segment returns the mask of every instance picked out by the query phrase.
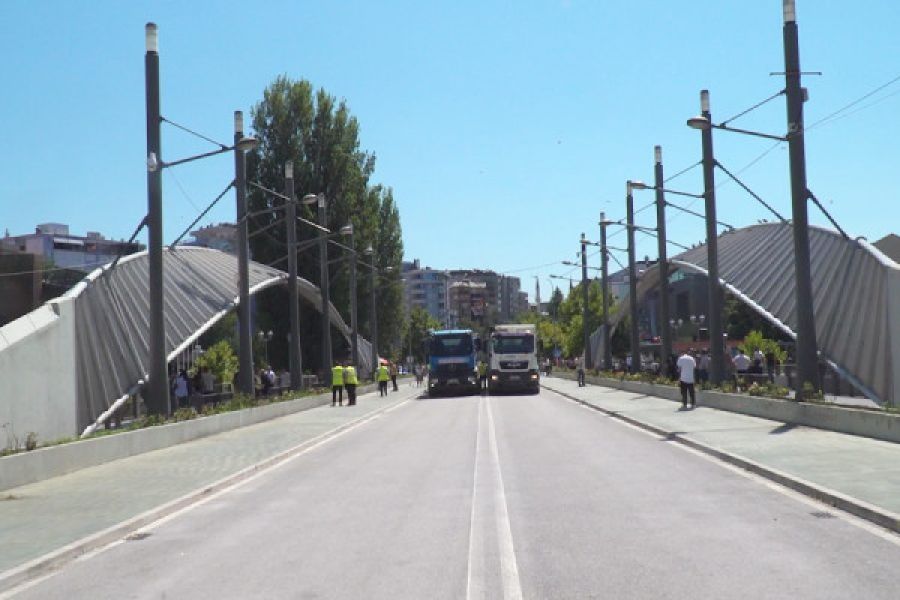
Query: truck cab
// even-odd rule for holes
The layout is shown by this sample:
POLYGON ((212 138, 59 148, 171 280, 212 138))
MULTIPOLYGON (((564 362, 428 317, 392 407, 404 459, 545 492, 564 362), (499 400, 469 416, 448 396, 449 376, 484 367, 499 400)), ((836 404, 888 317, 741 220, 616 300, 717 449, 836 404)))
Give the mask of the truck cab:
POLYGON ((428 365, 428 393, 432 396, 450 392, 474 393, 478 391, 477 354, 481 348, 480 340, 475 332, 467 330, 441 330, 431 331, 427 343, 428 365))
POLYGON ((524 389, 535 393, 539 392, 540 380, 539 367, 537 359, 537 327, 533 324, 509 324, 495 326, 491 334, 489 349, 489 376, 488 387, 491 392, 505 390, 524 389))

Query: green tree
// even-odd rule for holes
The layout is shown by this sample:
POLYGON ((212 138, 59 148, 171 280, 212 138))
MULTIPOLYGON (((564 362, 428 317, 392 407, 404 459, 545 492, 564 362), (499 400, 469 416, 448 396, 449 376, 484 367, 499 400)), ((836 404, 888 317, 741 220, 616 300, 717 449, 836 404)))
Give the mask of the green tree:
POLYGON ((419 307, 414 307, 410 313, 405 329, 404 346, 411 354, 416 362, 425 363, 425 347, 424 343, 428 336, 429 329, 440 329, 441 325, 439 321, 433 317, 426 311, 419 307))
POLYGON ((199 368, 208 367, 218 381, 225 383, 231 383, 238 368, 238 359, 233 349, 228 340, 221 340, 205 350, 203 354, 197 359, 196 364, 199 368))
MULTIPOLYGON (((284 187, 284 164, 293 161, 296 197, 321 193, 326 196, 326 225, 332 232, 347 224, 354 225, 354 243, 358 250, 371 245, 375 250, 374 262, 381 269, 392 266, 394 273, 387 282, 375 280, 379 293, 379 338, 391 348, 392 335, 398 339, 401 314, 399 271, 402 252, 400 221, 391 190, 368 182, 374 170, 375 155, 360 149, 358 122, 346 104, 323 90, 314 91, 311 83, 304 80, 296 81, 281 75, 263 91, 263 99, 252 108, 252 127, 261 144, 247 158, 248 180, 279 191, 284 187)), ((249 211, 272 210, 248 220, 251 233, 260 232, 250 239, 252 257, 256 261, 286 269, 286 228, 279 221, 284 215, 282 200, 252 188, 248 196, 249 211)), ((257 300, 257 326, 277 333, 268 347, 273 365, 286 365, 288 320, 287 294, 285 288, 278 287, 260 294, 257 300)), ((301 309, 301 343, 305 369, 321 367, 321 320, 315 307, 303 305, 301 309)), ((349 324, 349 270, 345 260, 332 262, 329 268, 331 300, 349 324)), ((370 338, 369 280, 365 266, 358 269, 358 314, 362 333, 370 338)), ((314 244, 298 253, 298 271, 300 276, 316 284, 320 281, 319 252, 314 244)), ((297 238, 300 245, 316 238, 318 231, 298 223, 297 238)), ((312 221, 318 221, 316 206, 301 206, 297 215, 312 221)), ((335 358, 347 353, 347 347, 340 335, 333 331, 335 358)), ((338 259, 344 251, 329 243, 329 259, 338 259)))
MULTIPOLYGON (((566 299, 560 304, 559 313, 559 320, 565 336, 564 353, 568 356, 576 356, 581 354, 584 349, 583 322, 583 300, 582 283, 578 283, 571 291, 566 299)), ((588 331, 592 333, 600 326, 602 319, 602 308, 603 296, 600 281, 590 280, 588 290, 588 331)))
POLYGON ((752 356, 756 350, 760 350, 764 354, 773 354, 778 362, 783 362, 786 357, 786 352, 775 340, 766 338, 760 331, 755 330, 751 330, 744 338, 741 348, 746 354, 752 356))

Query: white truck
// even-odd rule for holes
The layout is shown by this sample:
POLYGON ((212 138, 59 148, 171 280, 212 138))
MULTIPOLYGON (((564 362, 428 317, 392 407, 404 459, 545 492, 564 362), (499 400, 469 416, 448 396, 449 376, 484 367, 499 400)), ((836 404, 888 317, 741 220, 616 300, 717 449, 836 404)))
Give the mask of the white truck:
POLYGON ((526 389, 534 393, 539 393, 539 367, 537 357, 537 328, 535 324, 505 324, 495 326, 490 337, 488 371, 488 386, 490 392, 513 389, 526 389))

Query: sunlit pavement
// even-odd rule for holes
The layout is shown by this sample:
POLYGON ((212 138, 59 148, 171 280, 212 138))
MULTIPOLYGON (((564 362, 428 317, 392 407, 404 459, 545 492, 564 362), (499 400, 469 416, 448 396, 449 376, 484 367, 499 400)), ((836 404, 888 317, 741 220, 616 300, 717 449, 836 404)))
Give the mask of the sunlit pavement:
MULTIPOLYGON (((18 591, 25 598, 119 597, 334 598, 895 598, 894 568, 900 558, 898 538, 687 449, 546 390, 541 395, 415 399, 416 388, 401 388, 389 410, 232 489, 222 492, 103 551, 65 565, 59 572, 18 591)), ((671 419, 691 420, 711 419, 703 409, 678 414, 673 403, 665 402, 671 419)), ((636 409, 637 397, 610 391, 608 400, 636 409)), ((727 431, 710 422, 704 435, 723 436, 727 431)), ((582 388, 585 394, 604 394, 603 388, 582 388)))

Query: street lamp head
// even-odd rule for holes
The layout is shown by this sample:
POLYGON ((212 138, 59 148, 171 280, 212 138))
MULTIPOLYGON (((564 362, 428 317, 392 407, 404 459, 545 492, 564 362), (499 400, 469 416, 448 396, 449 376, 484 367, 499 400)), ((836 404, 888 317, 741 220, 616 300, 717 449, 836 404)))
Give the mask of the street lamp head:
POLYGON ((246 152, 250 151, 256 148, 259 144, 259 140, 252 136, 244 136, 236 143, 236 147, 239 151, 246 152))
POLYGON ((652 187, 647 184, 639 180, 635 180, 637 181, 631 181, 631 186, 633 189, 642 190, 650 189, 652 187))
POLYGON ((148 22, 145 26, 145 33, 146 51, 156 53, 158 52, 158 32, 157 25, 152 22, 148 22))
POLYGON ((288 160, 285 164, 285 177, 288 179, 293 179, 293 161, 288 160))
POLYGON ((318 196, 315 194, 307 194, 303 196, 301 201, 303 204, 308 205, 314 204, 318 200, 318 196))
POLYGON ((234 111, 234 133, 243 133, 244 126, 243 123, 243 115, 242 111, 234 111))
POLYGON ((342 226, 339 231, 341 235, 348 236, 349 236, 353 235, 354 231, 353 225, 352 224, 349 224, 342 226))
POLYGON ((710 109, 709 91, 705 89, 700 91, 701 109, 701 113, 705 114, 709 113, 710 109))
POLYGON ((660 145, 656 145, 654 148, 654 154, 655 164, 661 164, 662 162, 662 150, 660 145))
POLYGON ((783 0, 783 8, 784 22, 787 23, 792 22, 796 22, 796 13, 795 0, 783 0))
POLYGON ((712 125, 710 121, 707 117, 701 115, 690 118, 687 121, 687 125, 693 129, 697 129, 702 131, 711 129, 712 125))

